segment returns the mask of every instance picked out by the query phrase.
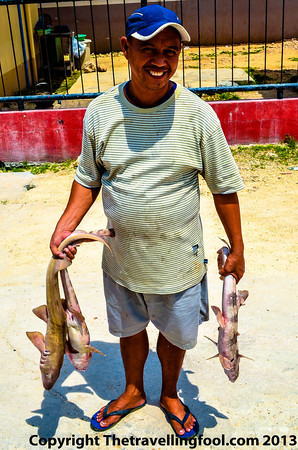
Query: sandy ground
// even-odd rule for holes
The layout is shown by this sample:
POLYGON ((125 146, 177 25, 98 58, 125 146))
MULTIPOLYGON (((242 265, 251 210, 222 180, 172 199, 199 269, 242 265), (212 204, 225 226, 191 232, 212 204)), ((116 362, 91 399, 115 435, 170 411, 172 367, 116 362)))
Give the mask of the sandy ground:
MULTIPOLYGON (((16 185, 1 193, 0 249, 1 293, 0 315, 1 333, 1 406, 0 415, 1 447, 6 449, 59 448, 121 448, 154 449, 195 448, 199 441, 195 441, 189 447, 170 440, 173 432, 158 407, 160 387, 160 369, 155 346, 157 331, 149 325, 150 353, 145 370, 145 384, 149 406, 129 417, 105 434, 116 438, 97 437, 89 427, 89 418, 101 406, 121 393, 123 385, 123 372, 117 339, 108 333, 102 287, 100 263, 101 244, 85 244, 79 250, 77 257, 69 271, 90 330, 92 343, 105 353, 106 357, 95 354, 86 373, 75 372, 69 361, 65 360, 59 380, 51 391, 43 391, 39 369, 39 353, 24 335, 27 330, 45 332, 45 324, 32 314, 31 309, 45 302, 45 274, 50 255, 48 244, 51 233, 64 208, 73 177, 70 173, 49 173, 35 176, 31 182, 32 190, 15 192, 16 185)), ((253 360, 241 359, 239 379, 232 385, 225 376, 218 360, 206 360, 215 353, 215 346, 203 336, 217 339, 217 324, 214 316, 210 314, 210 320, 201 326, 197 346, 187 353, 179 382, 179 395, 198 418, 202 436, 201 448, 225 448, 222 438, 233 448, 298 448, 293 435, 297 434, 297 344, 294 337, 297 332, 297 194, 298 172, 273 164, 264 169, 252 169, 244 162, 240 162, 240 169, 247 188, 239 193, 246 250, 246 273, 238 288, 250 290, 247 304, 241 308, 239 318, 239 346, 242 353, 253 360), (239 442, 228 442, 234 436, 239 442)), ((202 183, 202 216, 209 267, 209 288, 210 304, 221 305, 221 282, 218 277, 216 267, 216 250, 222 245, 217 236, 224 236, 223 229, 216 215, 210 194, 202 183)), ((100 198, 82 222, 80 228, 88 230, 104 228, 106 223, 100 198)))

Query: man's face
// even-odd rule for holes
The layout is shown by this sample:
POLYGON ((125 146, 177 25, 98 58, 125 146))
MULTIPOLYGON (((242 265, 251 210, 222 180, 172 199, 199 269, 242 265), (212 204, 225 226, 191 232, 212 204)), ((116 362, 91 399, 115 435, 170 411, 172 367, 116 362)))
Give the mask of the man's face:
POLYGON ((132 38, 128 40, 124 36, 121 40, 122 48, 124 55, 129 62, 131 70, 131 81, 135 89, 142 90, 140 91, 149 95, 159 91, 163 94, 168 87, 168 82, 177 69, 178 61, 181 50, 181 42, 179 33, 173 27, 167 27, 150 40, 142 41, 132 38))

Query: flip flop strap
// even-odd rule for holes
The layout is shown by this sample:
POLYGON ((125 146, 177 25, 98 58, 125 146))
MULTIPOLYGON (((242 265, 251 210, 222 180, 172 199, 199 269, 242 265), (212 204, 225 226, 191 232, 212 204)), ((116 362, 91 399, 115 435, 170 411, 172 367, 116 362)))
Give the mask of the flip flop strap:
POLYGON ((106 405, 106 406, 103 412, 103 419, 101 420, 104 420, 109 417, 111 416, 118 415, 122 415, 122 416, 129 413, 133 408, 131 408, 123 410, 119 410, 112 412, 109 413, 107 412, 109 405, 116 399, 112 400, 106 405))
POLYGON ((175 415, 169 412, 167 412, 168 417, 173 420, 177 421, 178 423, 184 427, 184 425, 190 414, 189 411, 187 411, 184 416, 183 420, 181 420, 175 415))

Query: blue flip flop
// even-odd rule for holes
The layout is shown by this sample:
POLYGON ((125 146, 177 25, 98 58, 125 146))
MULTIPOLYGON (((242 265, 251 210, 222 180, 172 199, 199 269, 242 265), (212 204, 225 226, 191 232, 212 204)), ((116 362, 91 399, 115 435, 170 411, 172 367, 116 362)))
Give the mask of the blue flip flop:
POLYGON ((189 432, 185 430, 185 425, 184 425, 188 418, 190 414, 190 411, 188 407, 180 400, 185 409, 185 414, 183 419, 181 420, 175 415, 169 412, 164 408, 160 405, 162 409, 165 414, 168 421, 176 435, 178 438, 186 440, 195 437, 199 431, 199 424, 195 416, 192 414, 196 421, 193 428, 189 432), (186 432, 182 435, 178 434, 174 428, 172 424, 171 420, 175 420, 176 421, 182 426, 185 431, 186 432))
POLYGON ((115 415, 119 415, 123 416, 121 417, 114 423, 110 425, 105 427, 101 427, 99 422, 97 420, 98 411, 93 415, 90 421, 90 425, 93 430, 96 431, 102 432, 107 430, 119 423, 119 421, 132 412, 142 408, 143 407, 148 403, 146 401, 142 404, 139 406, 123 410, 119 410, 109 413, 107 413, 109 405, 115 400, 115 399, 109 402, 104 409, 103 413, 103 417, 101 421, 106 419, 111 416, 115 415))

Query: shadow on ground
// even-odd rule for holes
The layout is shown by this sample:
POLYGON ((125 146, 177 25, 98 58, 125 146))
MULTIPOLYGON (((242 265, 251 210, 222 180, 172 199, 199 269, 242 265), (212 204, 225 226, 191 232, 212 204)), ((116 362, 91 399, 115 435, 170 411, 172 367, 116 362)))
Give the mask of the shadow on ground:
MULTIPOLYGON (((81 372, 87 383, 71 386, 64 385, 74 369, 66 356, 59 379, 51 391, 44 391, 44 397, 40 409, 32 411, 35 415, 25 420, 30 426, 38 428, 37 432, 40 437, 47 438, 54 437, 61 417, 67 417, 73 419, 80 419, 89 423, 90 418, 79 406, 67 399, 67 394, 74 392, 84 394, 95 394, 99 398, 94 398, 94 411, 87 412, 93 414, 101 404, 100 399, 107 401, 117 397, 122 393, 124 382, 124 372, 118 344, 96 341, 91 344, 100 350, 107 356, 94 355, 86 372, 81 372)), ((179 395, 197 417, 200 424, 200 434, 204 433, 204 428, 214 428, 217 424, 216 418, 228 418, 216 409, 200 400, 198 387, 190 382, 187 375, 192 372, 182 369, 178 383, 179 395)), ((144 379, 148 405, 158 406, 161 386, 161 373, 160 364, 156 353, 150 350, 145 369, 144 379)))

